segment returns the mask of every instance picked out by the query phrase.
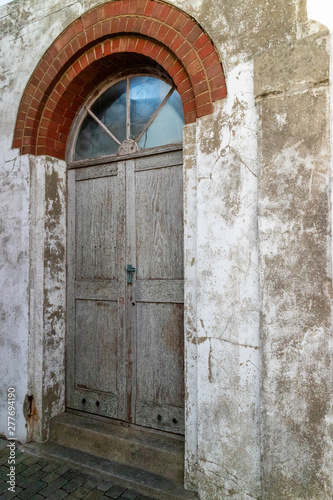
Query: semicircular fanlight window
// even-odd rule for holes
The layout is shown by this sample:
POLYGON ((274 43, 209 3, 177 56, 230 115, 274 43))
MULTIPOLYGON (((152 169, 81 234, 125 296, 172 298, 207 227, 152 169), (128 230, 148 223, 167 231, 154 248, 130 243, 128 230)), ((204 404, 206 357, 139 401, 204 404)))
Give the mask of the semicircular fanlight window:
POLYGON ((104 92, 89 106, 85 108, 86 114, 79 130, 75 147, 74 160, 82 160, 167 145, 182 142, 182 130, 184 123, 184 114, 181 99, 175 88, 162 80, 149 76, 136 76, 119 81, 104 92))

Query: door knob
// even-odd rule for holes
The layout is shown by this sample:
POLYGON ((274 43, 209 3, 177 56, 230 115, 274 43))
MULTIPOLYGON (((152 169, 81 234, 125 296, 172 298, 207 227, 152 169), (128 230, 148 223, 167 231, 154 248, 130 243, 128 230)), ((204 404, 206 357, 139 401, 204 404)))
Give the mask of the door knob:
POLYGON ((137 269, 133 267, 132 264, 128 264, 126 268, 125 269, 127 273, 127 282, 128 284, 132 284, 133 280, 133 274, 136 270, 137 269))

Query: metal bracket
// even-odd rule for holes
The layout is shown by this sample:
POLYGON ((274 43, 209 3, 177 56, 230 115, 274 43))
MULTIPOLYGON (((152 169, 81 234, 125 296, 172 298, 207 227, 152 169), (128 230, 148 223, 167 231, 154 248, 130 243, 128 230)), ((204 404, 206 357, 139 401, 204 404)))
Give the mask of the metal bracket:
POLYGON ((133 274, 136 270, 137 269, 133 267, 132 264, 128 264, 125 270, 127 273, 127 282, 128 284, 132 284, 133 282, 133 274))

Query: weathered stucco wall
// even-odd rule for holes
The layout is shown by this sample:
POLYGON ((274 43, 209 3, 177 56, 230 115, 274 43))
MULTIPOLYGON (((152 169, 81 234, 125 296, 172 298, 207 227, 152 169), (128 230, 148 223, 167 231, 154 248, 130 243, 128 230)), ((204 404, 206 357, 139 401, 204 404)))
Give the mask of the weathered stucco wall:
POLYGON ((31 180, 30 203, 31 222, 30 232, 30 322, 28 363, 29 383, 29 392, 34 398, 32 416, 27 418, 28 428, 28 439, 43 441, 48 438, 48 431, 47 420, 41 416, 46 415, 50 418, 64 410, 65 388, 65 373, 64 358, 65 336, 66 286, 66 198, 66 166, 64 162, 46 157, 37 157, 30 156, 30 176, 31 180))
MULTIPOLYGON (((170 2, 194 17, 209 34, 220 54, 226 76, 228 97, 215 105, 214 114, 184 128, 186 307, 186 363, 187 385, 186 416, 186 484, 205 500, 261 498, 265 499, 332 499, 331 468, 333 449, 330 425, 332 420, 331 363, 331 240, 329 118, 329 63, 327 31, 306 19, 305 0, 174 0, 170 2)), ((1 380, 1 432, 6 434, 6 390, 14 384, 18 392, 18 438, 47 438, 47 417, 64 410, 65 262, 66 165, 51 158, 20 157, 11 147, 18 106, 29 76, 51 43, 72 21, 104 0, 45 2, 41 0, 16 0, 0 9, 1 48, 0 61, 2 98, 0 102, 1 168, 1 237, 2 253, 0 310, 3 365, 1 380), (26 432, 23 406, 25 394, 34 394, 33 413, 26 432)))
POLYGON ((262 445, 264 498, 286 498, 323 499, 332 497, 332 382, 331 361, 332 357, 331 308, 332 295, 330 242, 331 236, 330 190, 329 105, 328 85, 329 63, 327 32, 323 32, 272 51, 272 59, 263 54, 255 59, 255 87, 261 127, 261 166, 259 203, 262 312, 261 318, 262 348, 262 445))
POLYGON ((197 289, 198 397, 198 474, 200 498, 207 499, 228 497, 243 498, 260 496, 259 400, 259 334, 257 238, 256 224, 257 216, 257 158, 256 113, 254 105, 252 63, 241 63, 228 74, 227 83, 229 94, 222 106, 217 106, 214 115, 201 121, 197 126, 196 141, 197 155, 197 289))
POLYGON ((256 217, 257 213, 257 155, 256 116, 253 97, 252 64, 242 64, 229 73, 228 81, 229 95, 223 105, 217 105, 213 116, 201 121, 200 125, 185 127, 184 171, 185 175, 185 236, 186 276, 185 295, 186 299, 187 377, 187 445, 186 462, 187 482, 188 488, 199 488, 200 498, 222 498, 226 496, 242 497, 245 493, 256 497, 260 495, 259 393, 259 330, 256 217))
POLYGON ((29 263, 29 163, 25 157, 19 158, 16 151, 10 151, 10 142, 5 135, 6 129, 1 121, 0 127, 3 137, 0 150, 1 154, 0 165, 1 170, 0 177, 0 218, 1 255, 0 262, 1 298, 0 307, 1 335, 0 339, 1 351, 1 404, 0 408, 1 424, 0 433, 8 435, 7 410, 7 394, 8 388, 15 388, 17 413, 16 420, 16 435, 18 439, 24 440, 26 436, 25 423, 23 412, 23 403, 27 390, 28 377, 27 370, 28 335, 28 301, 29 263))

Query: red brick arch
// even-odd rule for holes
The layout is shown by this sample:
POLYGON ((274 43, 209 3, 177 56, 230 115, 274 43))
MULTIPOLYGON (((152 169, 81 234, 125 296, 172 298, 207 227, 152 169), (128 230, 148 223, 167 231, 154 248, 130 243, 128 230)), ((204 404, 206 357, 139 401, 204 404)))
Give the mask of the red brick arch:
POLYGON ((170 5, 160 1, 146 0, 117 0, 90 10, 66 29, 49 48, 33 73, 25 89, 19 108, 12 147, 20 148, 22 154, 50 155, 61 159, 65 158, 66 143, 72 122, 78 110, 94 87, 114 71, 116 64, 109 58, 126 53, 139 54, 159 63, 174 81, 183 103, 186 123, 194 122, 197 118, 210 114, 213 109, 213 102, 226 96, 226 87, 222 66, 217 52, 210 38, 194 20, 183 12, 170 5))

